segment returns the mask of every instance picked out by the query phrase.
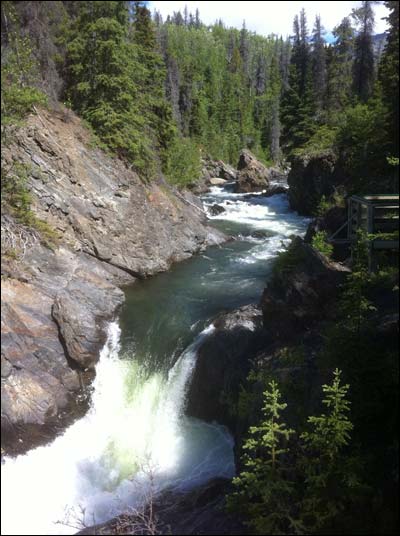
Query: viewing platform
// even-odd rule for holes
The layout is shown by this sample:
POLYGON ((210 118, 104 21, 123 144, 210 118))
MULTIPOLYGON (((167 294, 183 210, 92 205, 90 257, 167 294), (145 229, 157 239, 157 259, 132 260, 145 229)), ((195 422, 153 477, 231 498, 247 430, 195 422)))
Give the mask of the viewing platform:
POLYGON ((399 195, 389 194, 379 194, 375 195, 353 195, 347 199, 348 207, 348 217, 346 222, 334 233, 327 240, 333 244, 352 245, 357 239, 357 234, 359 230, 365 232, 369 240, 370 250, 370 268, 372 265, 373 252, 377 250, 399 250, 399 239, 397 234, 399 229, 399 195))

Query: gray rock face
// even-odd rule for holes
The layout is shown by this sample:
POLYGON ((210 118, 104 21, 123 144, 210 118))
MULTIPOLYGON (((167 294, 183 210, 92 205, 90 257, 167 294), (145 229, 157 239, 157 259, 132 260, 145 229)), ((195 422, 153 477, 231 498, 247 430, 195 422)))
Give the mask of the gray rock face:
POLYGON ((260 191, 268 188, 271 177, 271 171, 259 162, 256 158, 249 150, 242 150, 239 156, 237 181, 235 187, 235 191, 242 193, 260 191))
MULTIPOLYGON (((174 262, 185 259, 209 245, 221 243, 225 238, 222 234, 206 226, 206 218, 200 202, 191 193, 179 193, 162 181, 145 183, 121 162, 112 159, 99 150, 89 148, 90 136, 75 116, 41 110, 40 116, 32 116, 18 134, 15 142, 2 155, 6 160, 24 163, 28 172, 28 185, 32 198, 32 210, 60 236, 53 251, 36 239, 27 244, 23 258, 2 257, 3 290, 2 300, 2 423, 7 430, 17 426, 19 431, 26 425, 43 425, 51 417, 68 407, 69 402, 81 388, 78 371, 94 367, 105 336, 105 327, 123 300, 123 293, 118 287, 167 269, 174 262)), ((11 218, 2 220, 2 237, 12 233, 11 218)))
POLYGON ((80 280, 73 280, 64 290, 56 295, 52 309, 52 315, 58 326, 61 339, 64 343, 68 356, 82 368, 93 368, 97 360, 99 350, 105 341, 104 334, 104 321, 112 318, 115 311, 124 299, 123 291, 115 287, 106 288, 99 280, 100 287, 88 285, 80 280))
POLYGON ((218 178, 222 179, 226 181, 232 181, 236 179, 237 175, 237 171, 231 166, 222 161, 223 160, 214 161, 210 159, 203 159, 203 174, 206 180, 210 181, 214 178, 218 178))
POLYGON ((37 291, 33 285, 13 280, 2 282, 2 352, 1 356, 2 368, 2 426, 6 427, 16 422, 44 424, 46 417, 56 414, 58 408, 66 405, 68 392, 79 389, 78 377, 66 364, 62 347, 58 339, 57 327, 50 319, 51 298, 37 291))
POLYGON ((262 311, 255 306, 248 305, 240 308, 230 313, 221 315, 213 322, 217 330, 206 338, 198 350, 196 366, 188 393, 187 411, 189 415, 208 421, 214 420, 229 427, 235 435, 237 421, 232 415, 229 401, 236 400, 238 395, 241 381, 246 377, 250 367, 249 355, 253 355, 265 344, 267 335, 262 326, 262 311))
POLYGON ((2 425, 4 445, 14 451, 15 443, 20 438, 31 437, 33 424, 41 427, 55 421, 61 410, 75 411, 76 399, 84 388, 80 370, 94 365, 98 357, 98 351, 103 341, 106 322, 114 313, 113 308, 122 303, 123 293, 115 284, 129 283, 134 279, 124 272, 83 253, 75 253, 62 246, 53 251, 37 243, 26 252, 24 259, 15 268, 12 263, 5 263, 8 275, 15 274, 19 279, 8 277, 2 281, 2 347, 1 351, 2 373, 2 425))

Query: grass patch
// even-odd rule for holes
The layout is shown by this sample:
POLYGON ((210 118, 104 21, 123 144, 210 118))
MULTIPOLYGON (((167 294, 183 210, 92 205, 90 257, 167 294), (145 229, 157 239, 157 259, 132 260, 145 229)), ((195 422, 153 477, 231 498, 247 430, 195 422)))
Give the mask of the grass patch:
POLYGON ((333 247, 327 240, 327 233, 324 231, 319 231, 313 236, 312 241, 312 246, 318 251, 324 255, 328 258, 331 258, 332 252, 333 254, 333 247))
MULTIPOLYGON (((31 229, 38 233, 43 244, 53 249, 58 243, 60 238, 59 233, 46 222, 38 218, 31 209, 32 198, 29 190, 27 186, 28 176, 32 169, 30 165, 19 162, 13 162, 9 168, 3 167, 1 171, 1 206, 3 214, 8 214, 14 219, 16 223, 31 229)), ((13 256, 13 246, 7 250, 7 256, 13 256)), ((18 257, 17 250, 14 257, 18 257)), ((20 232, 24 232, 21 228, 20 232)))

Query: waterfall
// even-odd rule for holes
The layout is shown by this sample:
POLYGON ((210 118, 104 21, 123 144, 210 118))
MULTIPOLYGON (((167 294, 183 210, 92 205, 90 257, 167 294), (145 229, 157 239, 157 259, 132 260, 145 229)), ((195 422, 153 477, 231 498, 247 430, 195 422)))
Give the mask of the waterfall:
POLYGON ((107 340, 101 352, 97 366, 91 407, 87 415, 75 423, 50 445, 40 447, 14 459, 6 458, 2 470, 3 483, 8 492, 2 494, 2 534, 71 534, 71 526, 99 523, 140 504, 146 496, 150 471, 156 491, 169 487, 184 488, 210 478, 210 465, 204 465, 204 460, 215 457, 211 476, 229 476, 233 475, 232 440, 225 429, 185 418, 183 412, 186 390, 195 364, 197 347, 214 328, 210 326, 197 336, 195 340, 182 354, 168 374, 146 371, 134 357, 120 356, 120 327, 114 322, 109 325, 107 340), (192 442, 199 426, 209 432, 202 433, 204 445, 200 450, 192 442))

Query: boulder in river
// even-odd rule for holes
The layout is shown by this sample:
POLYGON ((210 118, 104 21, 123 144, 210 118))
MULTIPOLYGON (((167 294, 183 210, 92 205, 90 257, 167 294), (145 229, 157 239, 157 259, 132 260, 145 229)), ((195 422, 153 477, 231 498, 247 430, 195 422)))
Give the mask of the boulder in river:
POLYGON ((242 150, 239 156, 237 181, 235 185, 235 191, 239 193, 246 193, 250 192, 261 191, 269 187, 270 176, 270 172, 267 167, 257 160, 257 159, 249 150, 242 150))
POLYGON ((288 188, 280 185, 271 185, 268 189, 263 195, 265 197, 270 197, 274 195, 281 194, 285 194, 288 192, 288 188))
POLYGON ((210 185, 222 185, 226 183, 226 181, 232 181, 236 180, 237 172, 233 167, 221 160, 215 161, 208 157, 206 157, 201 160, 201 170, 200 177, 192 183, 189 187, 194 194, 199 195, 206 193, 209 189, 210 185))
POLYGON ((252 231, 250 236, 254 238, 261 239, 265 239, 270 237, 274 235, 275 234, 271 231, 267 230, 255 230, 253 231, 252 231))
POLYGON ((225 212, 226 211, 225 208, 220 205, 216 204, 213 204, 209 209, 209 213, 210 211, 211 215, 215 216, 225 212))
POLYGON ((208 180, 208 181, 210 185, 215 186, 222 186, 226 184, 227 182, 227 180, 217 177, 213 177, 208 180))
POLYGON ((218 178, 223 179, 227 181, 231 181, 235 180, 237 175, 237 171, 233 167, 226 163, 221 160, 214 161, 209 158, 205 158, 202 162, 203 164, 203 168, 202 172, 208 181, 213 178, 218 178))

